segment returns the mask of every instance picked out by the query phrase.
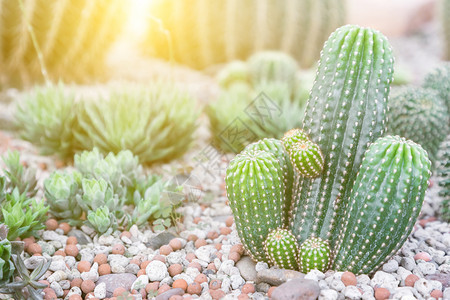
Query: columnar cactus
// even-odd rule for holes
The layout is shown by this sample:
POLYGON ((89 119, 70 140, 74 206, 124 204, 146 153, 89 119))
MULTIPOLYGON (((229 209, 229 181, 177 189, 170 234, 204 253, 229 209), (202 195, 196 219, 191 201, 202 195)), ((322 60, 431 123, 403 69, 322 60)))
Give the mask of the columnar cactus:
POLYGON ((444 102, 436 91, 417 87, 409 87, 398 91, 392 96, 389 102, 388 122, 387 129, 388 134, 401 136, 420 144, 428 153, 430 160, 434 163, 441 143, 445 138, 448 132, 448 128, 449 118, 447 108, 444 102))
POLYGON ((231 161, 226 173, 226 185, 227 193, 235 219, 237 230, 242 240, 244 246, 250 253, 253 259, 260 261, 267 261, 267 257, 263 250, 264 246, 264 242, 270 230, 279 228, 283 226, 285 222, 285 204, 284 200, 285 194, 284 171, 277 157, 273 153, 256 150, 248 150, 239 154, 231 161))
POLYGON ((333 247, 336 234, 337 220, 344 215, 346 204, 344 200, 350 192, 365 151, 369 144, 384 133, 387 107, 387 100, 393 75, 393 58, 391 48, 385 37, 380 33, 371 29, 348 25, 335 31, 324 45, 315 82, 306 109, 303 127, 313 142, 316 142, 322 151, 325 160, 323 172, 317 179, 301 178, 296 187, 297 191, 293 204, 293 217, 291 221, 291 230, 300 242, 312 235, 326 239, 330 238, 333 247))
POLYGON ((334 259, 334 268, 338 270, 347 270, 357 273, 368 273, 377 269, 396 252, 403 244, 412 230, 420 211, 428 185, 431 163, 426 152, 421 146, 409 140, 395 136, 388 136, 379 139, 368 148, 349 199, 349 204, 337 245, 337 253, 334 259))
POLYGON ((268 235, 264 243, 264 250, 271 264, 280 267, 278 268, 291 269, 298 270, 299 252, 296 239, 289 230, 279 228, 271 231, 268 235))
POLYGON ((311 237, 304 241, 301 245, 299 251, 300 266, 300 270, 305 274, 314 269, 324 272, 328 267, 330 262, 331 252, 330 247, 328 241, 315 237, 311 237))
POLYGON ((202 69, 211 65, 238 59, 245 59, 254 53, 263 50, 280 50, 290 54, 305 68, 309 67, 316 62, 323 43, 330 33, 345 22, 346 6, 346 0, 299 0, 295 1, 287 0, 262 0, 258 1, 224 0, 209 1, 197 0, 190 1, 168 0, 157 0, 151 2, 149 23, 146 35, 147 39, 143 44, 144 51, 161 58, 171 59, 198 69, 202 69))

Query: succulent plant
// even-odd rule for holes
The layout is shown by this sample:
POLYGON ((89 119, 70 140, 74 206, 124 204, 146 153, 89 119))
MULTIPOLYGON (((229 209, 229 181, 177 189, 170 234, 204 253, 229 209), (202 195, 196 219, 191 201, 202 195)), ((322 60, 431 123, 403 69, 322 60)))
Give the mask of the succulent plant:
POLYGON ((44 201, 39 201, 33 198, 28 198, 25 193, 20 194, 16 187, 11 193, 6 194, 6 198, 1 208, 0 222, 1 222, 8 226, 9 230, 7 240, 13 241, 18 237, 23 238, 31 236, 31 235, 36 236, 38 230, 45 228, 44 224, 47 218, 46 214, 49 208, 45 206, 44 201))
POLYGON ((445 222, 450 222, 450 136, 448 136, 446 140, 442 143, 441 148, 442 151, 438 166, 437 167, 437 174, 439 177, 439 185, 442 189, 438 194, 443 198, 441 206, 441 217, 445 222))
POLYGON ((80 130, 76 132, 77 141, 86 149, 97 147, 101 153, 118 153, 123 150, 129 150, 139 158, 140 163, 149 165, 158 162, 164 162, 181 156, 189 147, 193 140, 193 134, 196 128, 197 114, 195 101, 190 95, 169 84, 157 83, 148 88, 136 86, 132 87, 124 87, 111 93, 108 100, 104 98, 94 99, 85 99, 79 103, 77 114, 80 130))
POLYGON ((442 23, 444 38, 444 47, 445 45, 444 53, 444 57, 443 57, 446 61, 450 60, 450 24, 449 20, 450 10, 450 1, 448 0, 442 0, 441 3, 442 7, 439 8, 441 21, 442 23))
MULTIPOLYGON (((450 62, 443 62, 442 65, 434 69, 425 76, 423 84, 423 87, 432 89, 438 92, 440 97, 444 101, 448 111, 450 112, 450 62)), ((443 0, 448 3, 450 9, 450 2, 447 0, 443 0)))
POLYGON ((289 230, 279 228, 271 231, 270 231, 264 243, 264 250, 268 259, 272 265, 277 266, 281 268, 298 270, 299 254, 298 250, 297 242, 295 238, 289 230))
POLYGON ((298 173, 305 177, 312 178, 319 176, 322 172, 324 165, 324 159, 320 149, 318 145, 309 140, 300 141, 291 146, 290 154, 290 158, 298 173))
POLYGON ((113 232, 113 231, 117 229, 117 221, 115 215, 111 212, 107 206, 102 206, 88 212, 87 217, 87 225, 91 227, 96 230, 100 234, 109 234, 113 232))
POLYGON ((429 89, 425 89, 418 87, 408 87, 397 91, 392 95, 389 104, 387 132, 392 135, 398 135, 410 139, 419 144, 427 151, 431 161, 435 163, 438 150, 441 143, 445 138, 448 132, 449 116, 446 106, 436 91, 429 89))
POLYGON ((290 152, 295 144, 299 142, 303 142, 311 139, 309 137, 302 129, 297 128, 293 128, 285 133, 281 139, 283 147, 285 148, 286 152, 290 152))
POLYGON ((47 272, 51 264, 51 260, 47 260, 45 259, 40 262, 31 274, 30 274, 23 261, 20 254, 12 254, 11 257, 14 264, 16 279, 12 282, 6 283, 0 286, 0 293, 5 294, 10 294, 14 296, 13 300, 14 299, 21 300, 38 300, 42 299, 42 290, 48 285, 37 281, 47 272), (16 280, 19 278, 21 280, 16 280))
POLYGON ((124 204, 125 198, 119 196, 115 194, 111 186, 108 182, 101 178, 97 179, 82 178, 81 185, 82 193, 77 195, 77 201, 79 206, 86 212, 95 211, 99 208, 103 207, 107 207, 113 213, 119 217, 121 217, 123 213, 122 208, 124 204))
POLYGON ((21 137, 39 147, 41 153, 45 155, 51 155, 56 154, 63 159, 71 159, 74 153, 77 149, 75 142, 73 133, 76 126, 76 117, 74 113, 74 94, 65 90, 63 84, 41 87, 37 87, 26 95, 24 101, 18 103, 15 116, 18 131, 21 137))
POLYGON ((70 1, 59 2, 49 1, 22 1, 6 1, 1 3, 0 10, 0 21, 3 29, 0 44, 4 45, 0 52, 0 63, 2 67, 0 75, 0 86, 12 85, 17 86, 27 85, 49 79, 57 81, 61 79, 67 82, 85 82, 94 77, 100 79, 106 76, 104 64, 106 56, 112 44, 118 36, 127 18, 127 5, 120 0, 70 1))
POLYGON ((20 162, 20 155, 18 151, 9 151, 2 157, 5 165, 3 171, 8 179, 5 183, 3 188, 11 191, 15 188, 17 188, 20 194, 25 193, 28 197, 32 197, 36 195, 37 191, 36 184, 37 186, 36 170, 32 168, 24 167, 20 162))
POLYGON ((304 69, 310 66, 317 61, 320 50, 329 34, 338 27, 345 23, 346 11, 346 2, 342 0, 321 0, 312 2, 308 0, 290 1, 286 0, 272 1, 267 0, 257 1, 220 0, 212 2, 196 0, 192 1, 157 0, 152 2, 149 9, 153 18, 149 18, 148 30, 145 35, 146 39, 142 44, 143 50, 150 55, 182 63, 197 69, 202 69, 211 65, 239 59, 244 60, 254 53, 264 50, 278 50, 288 53, 294 57, 304 69))
POLYGON ((219 85, 221 88, 226 89, 230 88, 233 84, 246 84, 250 85, 250 76, 248 68, 247 63, 242 61, 234 61, 225 65, 218 73, 216 77, 219 85))
POLYGON ((331 259, 331 255, 332 255, 328 241, 320 238, 315 237, 311 237, 304 241, 301 245, 299 249, 299 263, 301 272, 305 273, 305 274, 314 269, 316 269, 322 272, 328 269, 331 259))
POLYGON ((253 54, 248 60, 248 67, 251 80, 254 86, 263 85, 270 82, 280 82, 286 84, 288 88, 294 88, 296 81, 296 73, 298 69, 298 65, 294 58, 287 54, 282 52, 272 51, 264 51, 253 54))
POLYGON ((47 204, 49 205, 49 212, 57 219, 68 221, 74 221, 79 220, 83 212, 77 201, 77 197, 76 197, 80 190, 79 182, 81 182, 81 173, 77 172, 69 173, 63 173, 56 171, 51 174, 44 182, 44 192, 47 204))
POLYGON ((263 250, 265 239, 271 230, 282 227, 285 222, 284 212, 285 208, 285 204, 284 200, 285 194, 284 169, 278 158, 273 153, 256 150, 248 150, 239 154, 231 161, 226 173, 225 179, 227 190, 227 194, 230 201, 230 205, 233 212, 238 233, 242 240, 244 246, 249 252, 252 258, 259 261, 267 261, 267 257, 263 250))
POLYGON ((364 157, 359 173, 353 186, 353 190, 348 199, 349 203, 337 245, 334 266, 335 270, 349 270, 356 274, 363 273, 369 273, 376 270, 399 250, 411 232, 413 228, 421 209, 430 174, 431 163, 426 152, 421 146, 409 140, 395 136, 385 136, 371 144, 364 157))
POLYGON ((6 238, 8 231, 7 225, 0 224, 0 230, 3 232, 0 235, 0 288, 4 283, 9 282, 14 272, 14 266, 11 260, 11 245, 10 241, 6 238))

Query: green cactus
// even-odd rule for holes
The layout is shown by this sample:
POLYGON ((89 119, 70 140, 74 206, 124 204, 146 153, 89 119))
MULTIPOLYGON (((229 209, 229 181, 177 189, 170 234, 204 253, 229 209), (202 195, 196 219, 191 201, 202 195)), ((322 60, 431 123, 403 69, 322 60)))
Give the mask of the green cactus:
POLYGON ((443 57, 446 61, 450 60, 450 23, 449 19, 450 15, 450 0, 442 0, 441 2, 442 8, 441 6, 439 10, 443 29, 444 45, 444 53, 443 57))
POLYGON ((301 245, 299 249, 299 263, 301 272, 305 273, 305 274, 314 269, 316 269, 322 272, 326 271, 329 266, 331 255, 332 255, 328 241, 315 237, 311 237, 304 241, 301 245))
POLYGON ((102 79, 106 74, 104 65, 106 56, 110 47, 119 35, 128 15, 127 5, 122 0, 73 0, 59 1, 37 0, 19 0, 15 1, 0 1, 0 23, 1 33, 0 43, 3 47, 0 51, 0 86, 15 86, 30 85, 37 82, 42 82, 46 79, 57 81, 61 79, 67 82, 85 82, 94 77, 102 79))
POLYGON ((248 67, 246 62, 240 61, 234 61, 229 63, 223 68, 220 71, 217 75, 217 79, 218 83, 221 88, 226 89, 230 88, 233 84, 242 84, 250 85, 250 77, 248 67))
MULTIPOLYGON (((445 103, 448 111, 450 112, 450 62, 445 62, 438 67, 434 69, 426 75, 423 83, 423 87, 432 89, 438 92, 440 96, 445 103)), ((449 4, 450 9, 450 1, 446 0, 449 4)))
POLYGON ((266 51, 262 52, 259 52, 251 56, 248 60, 248 67, 251 81, 254 86, 263 85, 269 82, 282 82, 292 89, 296 82, 296 73, 298 69, 297 61, 289 55, 282 52, 272 51, 266 51))
POLYGON ((392 96, 389 102, 389 106, 387 130, 388 134, 401 136, 410 139, 419 144, 426 150, 432 163, 436 163, 436 158, 437 152, 441 143, 445 138, 448 131, 449 117, 447 109, 444 103, 436 91, 429 89, 425 89, 418 87, 410 87, 396 91, 392 96))
POLYGON ((304 69, 316 62, 323 43, 331 32, 345 23, 346 11, 346 2, 342 0, 319 0, 315 1, 307 0, 293 1, 285 0, 273 1, 269 0, 251 1, 229 0, 204 1, 200 0, 186 1, 168 0, 157 0, 150 3, 150 15, 146 39, 142 44, 143 51, 154 56, 166 59, 170 59, 197 69, 202 69, 211 65, 239 59, 244 60, 256 52, 264 50, 280 50, 293 56, 304 69))
POLYGON ((272 265, 277 266, 281 268, 298 270, 299 252, 296 239, 289 230, 279 228, 271 231, 268 235, 264 243, 264 249, 266 256, 269 260, 272 265))
POLYGON ((336 270, 349 270, 356 274, 373 272, 399 250, 412 230, 420 212, 431 173, 430 169, 431 165, 426 152, 421 146, 409 140, 395 136, 388 136, 379 139, 370 146, 366 153, 349 199, 349 204, 337 245, 334 266, 336 270))
POLYGON ((77 201, 76 196, 80 190, 79 181, 81 181, 81 174, 77 172, 71 173, 67 173, 53 172, 44 182, 44 193, 46 201, 49 206, 49 212, 57 219, 68 221, 74 221, 79 220, 83 212, 77 201))
POLYGON ((81 100, 77 109, 77 118, 80 129, 75 132, 76 140, 85 149, 96 147, 103 153, 118 153, 122 150, 129 150, 139 158, 140 163, 149 165, 160 162, 165 162, 179 157, 187 151, 193 142, 193 134, 197 126, 197 118, 198 114, 195 101, 188 93, 170 84, 156 83, 149 87, 137 86, 126 86, 112 91, 108 98, 90 99, 81 100))
POLYGON ((324 163, 324 159, 320 149, 317 144, 314 143, 309 140, 297 142, 293 145, 290 152, 290 158, 298 173, 305 177, 314 178, 320 175, 323 169, 324 163))
POLYGON ((267 261, 267 257, 263 250, 264 242, 270 230, 282 227, 285 222, 285 204, 284 200, 285 194, 284 171, 279 159, 273 153, 256 150, 248 150, 239 154, 231 161, 226 173, 226 185, 227 193, 231 208, 235 217, 235 221, 238 232, 244 246, 249 252, 252 258, 259 261, 267 261))
POLYGON ((304 142, 310 140, 308 135, 301 129, 297 128, 295 128, 286 132, 281 139, 282 141, 283 146, 287 152, 290 152, 295 144, 299 142, 304 142))
POLYGON ((348 24, 335 31, 324 45, 315 82, 306 109, 303 127, 311 138, 321 149, 325 160, 323 173, 316 179, 301 178, 296 187, 297 192, 293 201, 293 217, 291 221, 291 230, 300 242, 313 235, 325 239, 330 239, 330 247, 334 246, 339 221, 345 213, 346 205, 345 199, 351 190, 362 160, 363 155, 369 144, 384 133, 387 107, 387 100, 393 75, 393 58, 391 48, 385 37, 377 31, 348 24))
POLYGON ((437 167, 438 171, 437 174, 439 177, 439 185, 442 189, 438 194, 443 198, 441 206, 441 217, 445 222, 450 222, 450 136, 448 136, 446 140, 442 143, 441 148, 442 151, 438 166, 437 167))

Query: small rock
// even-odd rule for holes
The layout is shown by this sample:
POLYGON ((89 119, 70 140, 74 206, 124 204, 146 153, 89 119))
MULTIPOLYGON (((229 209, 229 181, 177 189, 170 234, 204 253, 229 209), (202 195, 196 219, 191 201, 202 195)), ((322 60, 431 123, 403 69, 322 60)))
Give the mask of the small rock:
POLYGON ((239 270, 242 277, 247 281, 256 281, 257 277, 257 273, 255 267, 256 267, 256 263, 248 256, 243 256, 236 264, 236 266, 239 270))
POLYGON ((176 237, 176 236, 169 232, 165 231, 164 231, 150 238, 148 242, 144 244, 148 247, 154 250, 158 250, 161 246, 166 245, 168 245, 170 241, 171 240, 176 237))
POLYGON ((42 235, 42 239, 46 241, 58 241, 62 243, 64 245, 66 244, 68 237, 66 236, 57 234, 55 231, 44 231, 42 235))
POLYGON ((74 228, 68 233, 68 237, 69 237, 73 236, 77 238, 78 244, 82 245, 86 245, 93 242, 91 238, 87 234, 80 230, 74 228))
POLYGON ((377 271, 373 277, 371 283, 372 287, 374 287, 378 284, 378 287, 383 287, 389 289, 394 289, 398 287, 399 283, 399 281, 392 275, 388 273, 381 271, 377 271))
POLYGON ((449 288, 450 286, 450 274, 449 274, 437 273, 439 274, 428 275, 424 277, 429 280, 434 280, 438 281, 442 283, 443 288, 449 288))
POLYGON ((344 283, 339 279, 333 279, 330 283, 330 287, 335 290, 339 292, 343 290, 345 287, 344 283))
POLYGON ((104 282, 101 283, 96 285, 95 289, 94 290, 94 296, 99 299, 104 299, 106 296, 106 283, 104 282))
POLYGON ((417 265, 417 267, 422 274, 424 275, 428 275, 435 274, 436 272, 436 267, 433 263, 427 262, 422 262, 417 265))
POLYGON ((168 300, 173 296, 178 295, 182 295, 184 294, 184 290, 180 288, 173 288, 155 297, 155 300, 168 300))
POLYGON ((382 270, 385 272, 389 273, 393 273, 397 271, 399 267, 399 265, 397 261, 395 260, 390 260, 389 262, 383 265, 382 270))
POLYGON ((332 289, 322 289, 320 292, 319 296, 319 300, 337 300, 338 298, 338 292, 332 289))
POLYGON ((54 290, 57 297, 62 297, 64 294, 64 292, 62 288, 59 284, 59 283, 55 281, 50 284, 50 288, 52 288, 54 290))
POLYGON ((407 270, 412 271, 416 265, 415 260, 411 257, 403 257, 400 262, 401 266, 405 268, 407 270))
POLYGON ((271 286, 267 283, 261 282, 263 283, 258 283, 256 286, 256 291, 266 293, 268 292, 271 286))
POLYGON ((48 261, 42 256, 32 256, 24 260, 25 267, 29 270, 33 270, 37 267, 42 263, 48 261))
POLYGON ((167 267, 163 262, 156 260, 150 262, 146 268, 146 273, 148 276, 150 281, 160 281, 162 280, 169 275, 167 267))
POLYGON ((421 278, 415 282, 414 287, 418 292, 424 296, 428 296, 432 290, 432 286, 426 279, 422 278, 421 278))
POLYGON ((269 269, 269 267, 267 263, 263 262, 257 262, 255 268, 256 272, 260 272, 260 271, 269 269))
POLYGON ((196 254, 197 258, 206 262, 209 263, 212 261, 213 255, 217 250, 214 246, 210 245, 205 245, 207 246, 202 246, 195 251, 195 256, 196 254))
POLYGON ((234 290, 238 289, 245 284, 245 280, 239 275, 232 275, 231 277, 230 275, 231 285, 234 290))
POLYGON ((98 268, 98 263, 94 263, 91 267, 91 269, 87 272, 85 272, 81 273, 81 277, 84 281, 87 280, 91 280, 94 282, 96 282, 97 281, 99 277, 98 268))
POLYGON ((313 269, 305 275, 304 279, 310 279, 315 281, 318 282, 326 277, 325 276, 321 271, 320 271, 316 269, 313 269))
POLYGON ((272 300, 294 300, 296 299, 300 300, 316 300, 320 293, 320 289, 318 285, 315 281, 301 278, 296 278, 282 284, 275 289, 272 294, 272 300))
POLYGON ((297 271, 281 269, 268 269, 264 270, 261 270, 261 271, 257 273, 257 281, 260 282, 265 282, 271 285, 276 286, 280 285, 291 279, 303 279, 305 275, 304 274, 297 271))
POLYGON ((103 275, 99 277, 97 281, 97 285, 98 285, 104 282, 106 285, 106 297, 112 297, 113 295, 114 290, 119 287, 123 287, 126 290, 130 290, 131 287, 133 283, 136 279, 136 276, 132 274, 128 273, 124 273, 122 274, 113 274, 103 275))
POLYGON ((134 264, 128 264, 125 268, 125 270, 124 268, 125 273, 130 273, 136 275, 140 269, 140 267, 138 265, 134 264))
POLYGON ((95 234, 95 230, 92 228, 86 225, 83 225, 80 227, 83 232, 90 236, 93 236, 91 235, 95 234))
POLYGON ((149 279, 147 275, 141 275, 134 281, 131 287, 131 290, 135 289, 136 290, 140 290, 141 288, 145 288, 145 286, 149 283, 149 279))
POLYGON ((343 293, 347 300, 348 299, 355 300, 360 299, 362 295, 358 288, 357 287, 353 285, 349 285, 344 288, 343 293))

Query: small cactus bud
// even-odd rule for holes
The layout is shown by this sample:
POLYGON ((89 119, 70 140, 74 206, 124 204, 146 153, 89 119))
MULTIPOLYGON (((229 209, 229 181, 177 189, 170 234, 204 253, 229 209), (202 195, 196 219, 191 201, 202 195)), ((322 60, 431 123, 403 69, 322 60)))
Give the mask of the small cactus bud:
POLYGON ((285 133, 282 139, 282 141, 283 145, 288 153, 291 149, 294 144, 298 142, 303 141, 309 140, 309 138, 307 134, 302 130, 297 128, 289 130, 285 133))
POLYGON ((293 164, 299 173, 305 177, 313 178, 319 176, 323 170, 324 162, 324 158, 318 145, 314 143, 309 140, 300 141, 292 145, 290 153, 290 157, 293 164))
POLYGON ((298 270, 298 250, 297 241, 293 234, 289 230, 283 229, 277 229, 271 231, 267 237, 264 243, 264 248, 266 255, 269 259, 270 263, 284 269, 293 269, 298 270))
POLYGON ((322 239, 317 237, 311 237, 303 242, 299 249, 300 265, 300 271, 306 274, 311 270, 316 269, 322 272, 326 270, 328 267, 330 259, 330 249, 328 241, 322 239))

